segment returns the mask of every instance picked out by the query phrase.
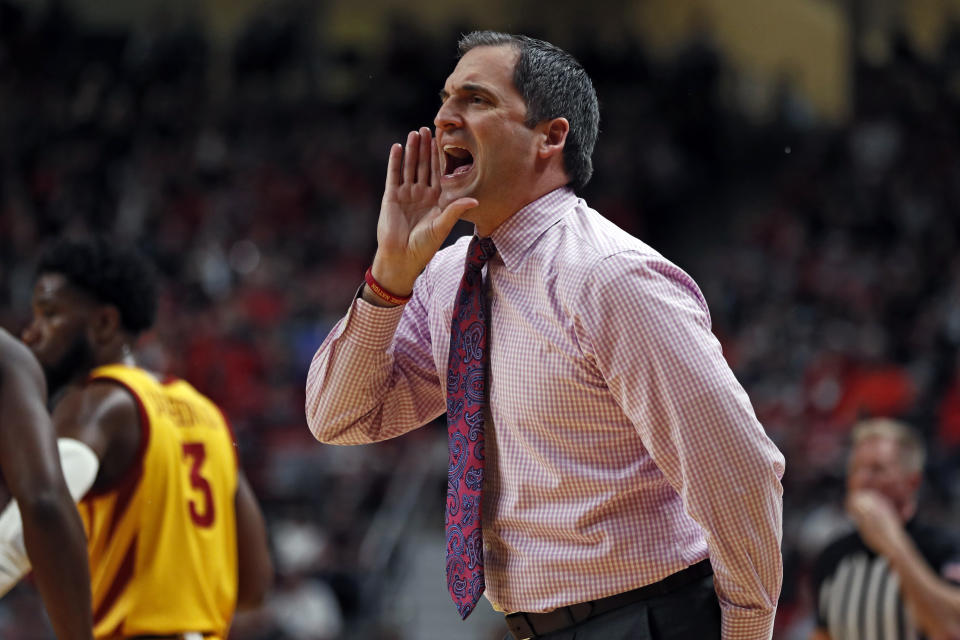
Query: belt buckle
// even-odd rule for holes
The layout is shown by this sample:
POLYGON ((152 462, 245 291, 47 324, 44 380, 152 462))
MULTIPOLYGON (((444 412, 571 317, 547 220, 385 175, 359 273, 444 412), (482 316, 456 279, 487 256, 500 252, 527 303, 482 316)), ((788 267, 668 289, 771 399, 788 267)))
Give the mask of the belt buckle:
POLYGON ((182 640, 203 640, 203 634, 199 632, 186 632, 182 634, 182 640))

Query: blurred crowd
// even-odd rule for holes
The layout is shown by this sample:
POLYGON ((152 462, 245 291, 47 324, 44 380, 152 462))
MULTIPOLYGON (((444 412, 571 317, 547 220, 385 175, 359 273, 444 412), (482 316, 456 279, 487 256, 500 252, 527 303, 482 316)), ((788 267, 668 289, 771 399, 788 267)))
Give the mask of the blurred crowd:
POLYGON ((895 38, 884 65, 858 60, 854 81, 854 112, 850 122, 839 128, 792 126, 788 118, 769 130, 786 158, 767 169, 743 173, 726 194, 728 236, 688 260, 711 305, 715 331, 724 346, 725 355, 749 393, 762 423, 786 454, 784 529, 785 580, 777 622, 782 638, 807 638, 810 564, 824 543, 849 527, 841 508, 849 429, 856 420, 873 416, 897 416, 923 433, 930 451, 922 516, 956 530, 960 517, 960 148, 960 34, 955 30, 940 61, 930 63, 915 55, 904 38, 895 38))
MULTIPOLYGON (((380 616, 400 539, 440 527, 444 470, 441 465, 422 478, 424 498, 395 489, 416 474, 403 462, 444 441, 441 423, 391 443, 346 449, 315 444, 303 420, 303 383, 313 351, 348 305, 375 250, 375 227, 388 146, 433 118, 439 88, 454 62, 457 27, 438 40, 401 15, 391 18, 390 38, 375 51, 328 45, 315 37, 316 17, 303 7, 257 14, 225 52, 196 25, 158 20, 147 29, 85 26, 54 1, 37 14, 10 0, 0 2, 0 325, 17 333, 28 316, 33 259, 54 235, 104 232, 136 245, 153 257, 163 278, 159 320, 140 346, 144 365, 187 378, 225 408, 240 441, 242 461, 267 514, 279 578, 265 611, 240 618, 232 638, 249 639, 402 638, 402 630, 380 616), (436 499, 436 510, 404 512, 399 525, 378 516, 436 499)), ((853 115, 843 126, 822 124, 786 84, 765 119, 748 118, 728 97, 733 71, 706 39, 697 39, 668 62, 654 62, 636 42, 601 48, 586 35, 562 44, 580 59, 597 84, 602 116, 594 179, 583 194, 592 206, 687 269, 700 283, 712 309, 715 333, 768 431, 787 456, 784 553, 787 564, 777 637, 802 637, 809 619, 807 569, 822 542, 845 526, 840 502, 847 431, 860 415, 900 415, 922 430, 933 450, 925 509, 932 518, 960 520, 960 245, 960 35, 936 62, 917 56, 904 39, 895 39, 885 61, 855 64, 853 115)), ((46 638, 29 586, 0 601, 0 636, 12 638, 46 638)))

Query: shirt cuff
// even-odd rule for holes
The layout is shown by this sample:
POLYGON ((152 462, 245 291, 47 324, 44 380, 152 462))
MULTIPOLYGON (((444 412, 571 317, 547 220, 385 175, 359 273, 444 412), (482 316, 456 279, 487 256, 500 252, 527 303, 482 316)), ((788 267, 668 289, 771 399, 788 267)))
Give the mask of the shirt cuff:
POLYGON ((733 607, 722 607, 722 631, 721 636, 722 640, 768 640, 772 638, 776 610, 752 610, 733 607))
POLYGON ((344 338, 365 349, 384 351, 390 347, 405 306, 381 307, 369 303, 358 298, 354 302, 346 320, 343 334, 344 338))

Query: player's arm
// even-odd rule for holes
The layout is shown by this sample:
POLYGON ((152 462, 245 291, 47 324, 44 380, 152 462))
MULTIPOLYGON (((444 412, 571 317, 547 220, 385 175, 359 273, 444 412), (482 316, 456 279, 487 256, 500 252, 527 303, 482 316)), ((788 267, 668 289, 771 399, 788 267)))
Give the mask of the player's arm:
POLYGON ((49 417, 45 407, 46 391, 41 370, 27 349, 0 334, 0 462, 7 484, 16 503, 11 502, 0 517, 0 559, 3 591, 8 590, 32 565, 37 586, 59 639, 92 639, 92 610, 85 536, 81 521, 65 483, 49 417))
MULTIPOLYGON (((99 486, 108 485, 121 478, 137 458, 141 435, 139 409, 131 393, 121 386, 109 381, 95 381, 65 394, 52 413, 55 432, 62 443, 66 438, 81 445, 95 458, 97 468, 92 485, 99 486)), ((76 500, 81 499, 87 490, 79 495, 72 489, 76 500)))
POLYGON ((273 581, 273 566, 270 556, 264 519, 256 498, 242 471, 238 471, 238 480, 235 502, 237 529, 239 583, 238 587, 237 610, 256 608, 261 605, 273 581))

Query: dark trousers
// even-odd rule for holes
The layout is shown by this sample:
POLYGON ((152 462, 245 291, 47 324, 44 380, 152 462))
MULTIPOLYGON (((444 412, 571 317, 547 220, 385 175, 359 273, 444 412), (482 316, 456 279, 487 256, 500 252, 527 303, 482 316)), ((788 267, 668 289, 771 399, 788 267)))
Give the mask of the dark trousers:
MULTIPOLYGON (((719 639, 721 631, 721 615, 712 575, 665 595, 627 605, 550 634, 536 636, 545 640, 706 640, 719 639)), ((509 632, 503 640, 514 640, 509 632)))

